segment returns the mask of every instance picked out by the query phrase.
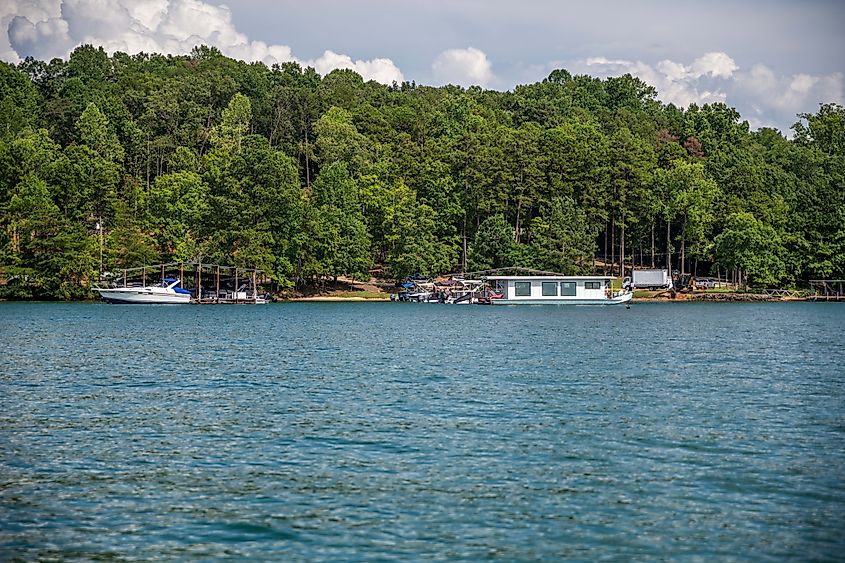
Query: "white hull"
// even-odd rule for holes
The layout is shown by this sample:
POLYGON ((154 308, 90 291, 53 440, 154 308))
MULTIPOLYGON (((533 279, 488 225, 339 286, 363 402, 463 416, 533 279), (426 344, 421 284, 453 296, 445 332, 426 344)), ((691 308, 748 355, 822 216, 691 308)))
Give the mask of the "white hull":
POLYGON ((106 289, 98 288, 94 289, 100 293, 102 299, 108 303, 127 304, 186 304, 190 303, 191 296, 188 294, 179 294, 165 288, 149 287, 110 288, 106 289))
POLYGON ((564 298, 558 297, 525 299, 491 299, 490 303, 494 305, 615 305, 627 303, 632 299, 633 293, 628 292, 612 298, 591 299, 587 298, 564 298))

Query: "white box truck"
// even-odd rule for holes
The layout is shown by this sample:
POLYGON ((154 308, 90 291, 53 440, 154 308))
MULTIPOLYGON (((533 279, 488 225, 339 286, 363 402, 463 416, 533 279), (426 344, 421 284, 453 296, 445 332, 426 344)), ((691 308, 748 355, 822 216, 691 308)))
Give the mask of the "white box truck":
POLYGON ((623 282, 627 281, 633 289, 650 289, 655 290, 672 288, 672 279, 668 271, 660 269, 642 269, 640 270, 633 270, 631 279, 627 278, 623 282))

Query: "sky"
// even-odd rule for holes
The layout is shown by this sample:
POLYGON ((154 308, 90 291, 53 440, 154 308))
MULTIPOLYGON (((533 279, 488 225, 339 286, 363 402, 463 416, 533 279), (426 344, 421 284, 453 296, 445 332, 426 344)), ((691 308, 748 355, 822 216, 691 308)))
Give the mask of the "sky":
POLYGON ((197 44, 214 45, 230 57, 269 64, 293 60, 325 74, 336 68, 352 68, 366 79, 388 84, 405 81, 438 86, 448 83, 502 90, 540 81, 556 68, 604 78, 629 73, 656 87, 660 101, 681 106, 720 102, 736 108, 752 128, 775 127, 788 136, 798 113, 816 113, 821 102, 845 105, 845 0, 638 0, 227 0, 226 4, 213 0, 0 0, 0 59, 15 64, 28 55, 44 60, 67 57, 74 47, 88 42, 110 51, 186 54, 197 44))

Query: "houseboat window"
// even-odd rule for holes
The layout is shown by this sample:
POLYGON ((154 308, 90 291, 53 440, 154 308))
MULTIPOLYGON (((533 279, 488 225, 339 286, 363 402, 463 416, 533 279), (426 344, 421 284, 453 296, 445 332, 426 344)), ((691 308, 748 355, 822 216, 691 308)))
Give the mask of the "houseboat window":
POLYGON ((589 281, 585 282, 585 289, 601 289, 601 282, 595 281, 589 281))
POLYGON ((542 282, 542 296, 557 296, 557 282, 542 282))
POLYGON ((576 282, 561 282, 561 296, 576 296, 576 282))
POLYGON ((515 296, 531 296, 531 282, 522 281, 522 282, 518 281, 514 283, 515 291, 515 296))

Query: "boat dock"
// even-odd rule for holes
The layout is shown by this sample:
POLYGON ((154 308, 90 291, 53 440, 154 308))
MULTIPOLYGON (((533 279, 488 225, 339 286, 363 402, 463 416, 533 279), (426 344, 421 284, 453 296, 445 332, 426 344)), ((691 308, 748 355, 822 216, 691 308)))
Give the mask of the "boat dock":
POLYGON ((113 287, 130 287, 134 285, 146 286, 150 282, 154 282, 171 277, 180 280, 183 288, 191 292, 191 304, 263 304, 269 300, 269 295, 259 291, 259 286, 269 282, 265 272, 256 268, 245 268, 196 262, 175 262, 116 270, 103 275, 102 279, 113 287))
POLYGON ((810 280, 809 283, 816 293, 809 298, 811 301, 833 302, 845 302, 845 280, 810 280))

